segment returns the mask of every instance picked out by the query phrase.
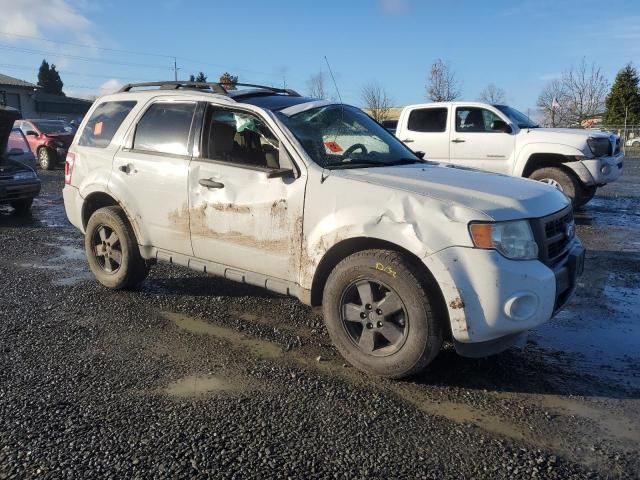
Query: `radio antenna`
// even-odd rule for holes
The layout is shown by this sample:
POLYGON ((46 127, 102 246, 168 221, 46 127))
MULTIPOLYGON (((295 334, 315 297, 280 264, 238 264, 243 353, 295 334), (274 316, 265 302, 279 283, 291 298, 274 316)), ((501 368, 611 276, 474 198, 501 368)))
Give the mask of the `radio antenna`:
POLYGON ((341 105, 343 103, 339 89, 332 70, 330 64, 326 55, 325 54, 324 58, 328 68, 331 77, 338 96, 341 105))
MULTIPOLYGON (((325 54, 324 58, 326 63, 333 83, 341 106, 341 118, 340 125, 342 125, 344 117, 344 104, 342 100, 340 92, 327 56, 325 54)), ((324 174, 325 169, 323 164, 321 182, 322 184, 329 177, 324 174)), ((338 131, 337 129, 334 138, 334 143, 338 136, 338 131)))

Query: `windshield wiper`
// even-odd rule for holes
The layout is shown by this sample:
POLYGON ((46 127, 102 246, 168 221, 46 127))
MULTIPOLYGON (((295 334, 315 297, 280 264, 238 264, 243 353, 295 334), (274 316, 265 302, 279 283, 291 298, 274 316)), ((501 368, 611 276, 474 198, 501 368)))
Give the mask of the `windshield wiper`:
POLYGON ((345 162, 339 162, 327 164, 324 167, 328 169, 340 169, 355 168, 378 167, 383 167, 405 165, 419 163, 426 163, 426 161, 418 159, 404 158, 387 162, 364 159, 356 159, 345 162))

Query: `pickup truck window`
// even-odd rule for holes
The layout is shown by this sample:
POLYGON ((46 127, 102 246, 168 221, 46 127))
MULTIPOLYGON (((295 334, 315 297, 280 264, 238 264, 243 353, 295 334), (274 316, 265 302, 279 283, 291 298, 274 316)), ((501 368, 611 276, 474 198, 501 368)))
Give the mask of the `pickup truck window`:
POLYGON ((330 168, 360 168, 396 165, 410 163, 423 163, 413 153, 383 127, 357 108, 345 105, 332 104, 314 108, 289 116, 280 112, 276 114, 297 139, 314 162, 323 167, 330 168))
POLYGON ((528 116, 517 110, 505 105, 494 105, 495 109, 496 108, 509 117, 513 122, 517 124, 519 128, 539 128, 539 125, 534 122, 530 120, 528 116))
POLYGON ((203 134, 203 157, 213 160, 228 162, 241 165, 275 169, 280 168, 279 153, 279 141, 262 120, 258 117, 249 113, 224 109, 219 109, 209 106, 206 113, 203 134))
POLYGON ((499 131, 490 128, 494 120, 503 120, 492 112, 486 109, 477 107, 458 107, 456 110, 456 131, 461 132, 484 132, 495 133, 499 131))
POLYGON ((195 102, 184 103, 170 102, 158 102, 150 106, 138 123, 133 144, 133 148, 137 150, 164 153, 178 155, 189 155, 188 140, 193 116, 196 106, 195 102))
POLYGON ((448 109, 446 108, 426 108, 422 109, 415 109, 410 112, 407 126, 408 130, 418 132, 445 132, 446 128, 448 109))
MULTIPOLYGON (((78 143, 81 146, 104 148, 108 146, 116 132, 124 120, 136 104, 136 101, 116 101, 114 102, 105 102, 97 106, 91 115, 83 130, 78 143)), ((23 124, 23 132, 25 127, 23 124)))

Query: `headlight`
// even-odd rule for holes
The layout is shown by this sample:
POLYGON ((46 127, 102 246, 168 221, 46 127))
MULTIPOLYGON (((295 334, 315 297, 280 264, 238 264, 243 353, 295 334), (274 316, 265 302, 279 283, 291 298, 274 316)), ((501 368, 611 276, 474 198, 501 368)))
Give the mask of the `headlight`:
POLYGON ((37 178, 37 176, 35 172, 29 171, 22 171, 17 173, 13 176, 14 180, 25 180, 37 178))
POLYGON ((470 235, 474 244, 477 248, 488 249, 495 249, 507 258, 520 260, 529 259, 536 259, 538 256, 538 247, 532 232, 530 224, 527 220, 514 221, 491 223, 471 223, 469 226, 470 235))
POLYGON ((597 137, 599 138, 588 138, 587 143, 592 154, 596 157, 605 156, 610 154, 611 146, 609 139, 607 138, 597 137))

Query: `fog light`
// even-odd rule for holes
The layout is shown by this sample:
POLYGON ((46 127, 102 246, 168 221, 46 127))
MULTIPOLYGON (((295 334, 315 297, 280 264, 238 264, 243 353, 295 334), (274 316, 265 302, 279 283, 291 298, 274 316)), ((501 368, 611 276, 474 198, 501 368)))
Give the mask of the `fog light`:
POLYGON ((605 165, 601 167, 601 173, 604 175, 608 175, 611 171, 611 169, 609 165, 605 165))
POLYGON ((530 319, 536 312, 539 306, 539 299, 534 293, 528 292, 521 292, 523 293, 518 293, 509 298, 505 303, 504 308, 504 312, 507 317, 517 321, 522 321, 530 319))

